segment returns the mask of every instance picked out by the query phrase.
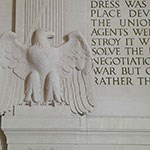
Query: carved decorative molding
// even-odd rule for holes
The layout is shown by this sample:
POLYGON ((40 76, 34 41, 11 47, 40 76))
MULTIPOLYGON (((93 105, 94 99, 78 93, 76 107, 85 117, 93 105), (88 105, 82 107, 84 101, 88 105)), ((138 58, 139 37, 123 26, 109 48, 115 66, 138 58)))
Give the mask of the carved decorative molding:
MULTIPOLYGON (((145 150, 149 150, 150 146, 150 118, 142 118, 128 117, 124 118, 120 117, 95 117, 85 116, 83 117, 71 115, 65 116, 56 108, 56 112, 49 116, 48 112, 46 112, 47 116, 40 116, 44 109, 42 109, 40 113, 40 108, 36 107, 37 111, 33 110, 29 111, 29 113, 34 112, 33 116, 29 117, 25 114, 21 114, 14 116, 4 116, 2 119, 2 128, 4 132, 8 139, 8 144, 11 150, 30 150, 27 148, 31 148, 33 150, 47 150, 50 148, 55 148, 57 150, 67 150, 65 149, 74 150, 85 150, 83 149, 97 150, 101 149, 112 150, 116 149, 119 150, 123 149, 128 150, 138 150, 136 149, 145 150), (117 147, 123 147, 121 148, 115 148, 117 147)), ((24 110, 29 107, 23 107, 24 110)), ((24 111, 21 109, 20 107, 20 111, 24 111)), ((47 106, 48 111, 49 110, 47 106)))
POLYGON ((62 43, 63 31, 63 0, 21 0, 23 1, 17 0, 17 10, 18 10, 16 14, 16 31, 18 35, 18 32, 22 32, 23 39, 26 44, 31 44, 31 37, 34 30, 41 28, 48 29, 54 32, 56 36, 56 37, 53 41, 53 45, 55 46, 62 43), (22 13, 23 17, 24 18, 20 18, 22 17, 20 13, 22 13), (23 7, 21 11, 19 7, 23 7), (21 25, 21 21, 22 19, 22 23, 21 25))

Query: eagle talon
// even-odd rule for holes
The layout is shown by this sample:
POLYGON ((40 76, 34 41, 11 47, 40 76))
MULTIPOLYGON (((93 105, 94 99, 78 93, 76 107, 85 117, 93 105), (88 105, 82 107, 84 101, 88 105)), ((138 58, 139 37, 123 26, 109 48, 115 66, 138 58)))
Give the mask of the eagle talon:
POLYGON ((37 106, 41 106, 42 103, 40 102, 36 102, 37 106))
POLYGON ((42 106, 46 106, 46 102, 41 102, 40 105, 42 106))
POLYGON ((47 103, 47 105, 49 105, 50 107, 50 105, 54 107, 55 105, 53 100, 49 100, 47 103))
POLYGON ((22 103, 18 104, 20 105, 31 106, 31 100, 27 100, 25 98, 22 103))
POLYGON ((26 102, 25 105, 27 105, 31 106, 32 105, 31 102, 26 102))

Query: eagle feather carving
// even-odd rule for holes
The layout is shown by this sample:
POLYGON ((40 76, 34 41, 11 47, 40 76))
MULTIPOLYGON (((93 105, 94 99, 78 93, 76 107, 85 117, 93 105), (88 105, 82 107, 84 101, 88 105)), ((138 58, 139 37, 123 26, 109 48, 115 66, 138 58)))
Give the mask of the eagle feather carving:
MULTIPOLYGON (((91 112, 93 107, 94 107, 91 87, 92 73, 91 74, 92 64, 90 50, 90 48, 83 36, 79 31, 72 32, 67 35, 67 41, 59 47, 51 47, 50 41, 54 36, 51 31, 40 29, 34 32, 32 40, 32 46, 27 47, 19 43, 16 37, 16 34, 12 32, 6 33, 0 37, 0 64, 3 69, 7 69, 15 74, 19 78, 24 81, 24 100, 22 100, 22 104, 29 105, 35 104, 42 105, 55 105, 55 103, 63 103, 70 106, 70 108, 73 113, 82 115, 88 112, 91 112)), ((0 99, 0 114, 6 112, 11 109, 14 105, 18 104, 12 100, 14 99, 8 101, 7 99, 3 100, 0 99)))

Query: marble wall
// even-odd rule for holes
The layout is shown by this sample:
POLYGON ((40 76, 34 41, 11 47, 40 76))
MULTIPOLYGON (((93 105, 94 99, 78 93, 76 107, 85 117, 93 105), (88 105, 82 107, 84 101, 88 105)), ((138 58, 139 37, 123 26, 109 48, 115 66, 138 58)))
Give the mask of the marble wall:
POLYGON ((14 1, 12 0, 1 0, 0 3, 0 33, 3 33, 7 31, 14 30, 14 10, 15 8, 13 7, 15 2, 15 0, 14 1))
MULTIPOLYGON (((150 132, 150 122, 149 118, 150 110, 148 106, 150 106, 148 95, 145 100, 144 98, 148 89, 144 90, 145 94, 143 94, 143 99, 138 99, 138 95, 135 93, 129 93, 133 95, 131 97, 126 97, 131 90, 124 88, 123 87, 121 91, 120 88, 113 88, 114 92, 109 98, 105 99, 105 95, 109 95, 107 93, 112 91, 112 87, 102 89, 99 87, 95 86, 95 95, 99 95, 96 101, 96 106, 95 110, 92 114, 87 117, 85 123, 88 129, 92 131, 88 138, 89 150, 92 150, 94 144, 95 149, 110 150, 150 150, 149 144, 150 146, 149 138, 150 140, 149 130, 150 132), (137 100, 133 99, 134 95, 136 95, 137 100), (102 98, 101 96, 99 91, 103 92, 102 93, 102 98), (87 124, 87 119, 89 121, 87 126, 86 122, 87 124)), ((89 24, 87 24, 87 20, 88 14, 83 13, 89 9, 87 6, 89 5, 87 0, 63 0, 64 5, 63 6, 63 21, 62 28, 63 30, 61 34, 66 34, 74 30, 80 30, 84 34, 87 39, 91 39, 89 37, 88 30, 89 24)), ((21 27, 18 19, 16 25, 15 23, 16 19, 15 14, 16 4, 17 0, 0 0, 0 34, 10 30, 19 32, 23 29, 17 29, 21 27), (17 24, 18 28, 15 29, 17 24)), ((6 148, 5 141, 5 137, 2 131, 0 131, 0 137, 1 145, 0 150, 2 149, 5 150, 6 148)), ((85 144, 81 144, 78 149, 85 149, 86 145, 85 144)), ((70 150, 76 149, 77 150, 76 146, 70 146, 70 150)), ((62 144, 63 150, 68 146, 62 144)), ((61 41, 59 37, 58 41, 59 41, 56 45, 61 41)), ((141 86, 139 91, 142 90, 141 86)), ((19 16, 19 14, 16 15, 19 16)))
MULTIPOLYGON (((15 24, 14 25, 15 18, 14 14, 15 6, 14 8, 15 4, 15 0, 0 0, 0 34, 1 34, 8 31, 14 31, 14 26, 15 24)), ((0 149, 6 149, 5 141, 5 137, 2 131, 0 131, 0 149)))

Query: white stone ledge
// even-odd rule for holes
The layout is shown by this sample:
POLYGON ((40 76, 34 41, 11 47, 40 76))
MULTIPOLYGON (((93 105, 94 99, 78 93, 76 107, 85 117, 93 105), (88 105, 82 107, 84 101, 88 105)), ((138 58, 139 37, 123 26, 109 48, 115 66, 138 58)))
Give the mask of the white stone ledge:
POLYGON ((14 117, 12 114, 8 114, 2 118, 2 128, 7 138, 7 142, 10 147, 14 145, 18 145, 27 146, 31 144, 35 145, 38 143, 42 145, 48 144, 52 145, 53 144, 59 145, 63 144, 74 145, 80 145, 79 150, 85 145, 93 145, 94 149, 96 144, 100 149, 101 145, 150 145, 150 118, 136 117, 137 118, 131 117, 106 117, 84 116, 80 116, 71 114, 67 106, 63 107, 58 106, 51 109, 48 107, 32 107, 32 109, 29 107, 21 107, 22 106, 16 108, 14 112, 14 117))
POLYGON ((92 116, 94 117, 88 117, 87 121, 88 123, 88 127, 87 127, 90 132, 90 130, 94 131, 92 130, 99 131, 132 131, 130 132, 136 131, 140 132, 140 131, 144 132, 145 131, 150 131, 150 118, 146 117, 145 118, 143 117, 96 117, 92 116))
POLYGON ((27 146, 21 145, 17 144, 19 145, 13 145, 9 146, 9 149, 14 150, 32 150, 30 149, 35 150, 150 150, 150 146, 142 145, 86 145, 82 144, 84 145, 78 145, 60 144, 54 145, 56 144, 52 145, 54 144, 48 145, 32 145, 32 144, 27 146))

